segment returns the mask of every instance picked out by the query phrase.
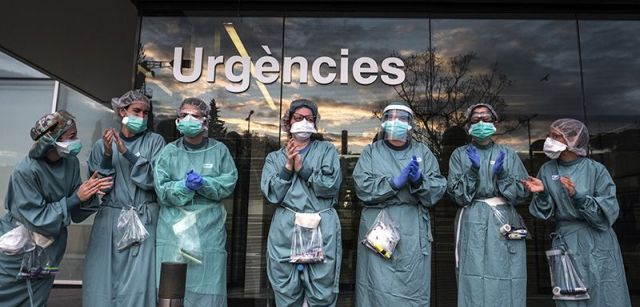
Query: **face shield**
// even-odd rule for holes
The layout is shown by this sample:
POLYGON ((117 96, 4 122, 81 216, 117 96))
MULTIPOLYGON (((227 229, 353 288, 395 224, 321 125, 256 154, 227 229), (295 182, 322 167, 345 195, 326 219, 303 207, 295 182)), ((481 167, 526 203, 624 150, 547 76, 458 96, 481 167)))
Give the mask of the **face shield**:
POLYGON ((408 139, 409 132, 412 128, 412 115, 408 111, 396 109, 389 109, 384 112, 382 119, 382 124, 384 139, 388 141, 407 141, 408 139))

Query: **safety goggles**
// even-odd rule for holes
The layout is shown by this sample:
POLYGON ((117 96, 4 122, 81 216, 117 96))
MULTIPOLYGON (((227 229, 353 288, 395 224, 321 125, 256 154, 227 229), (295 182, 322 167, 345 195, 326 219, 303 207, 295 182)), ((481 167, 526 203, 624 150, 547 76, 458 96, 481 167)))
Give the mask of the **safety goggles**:
POLYGON ((477 123, 481 121, 489 123, 490 122, 494 122, 494 119, 491 113, 473 113, 470 118, 469 121, 469 122, 473 124, 477 123))
POLYGON ((202 121, 207 118, 206 117, 198 113, 192 113, 184 112, 180 112, 178 115, 178 119, 183 119, 189 115, 198 120, 202 121))

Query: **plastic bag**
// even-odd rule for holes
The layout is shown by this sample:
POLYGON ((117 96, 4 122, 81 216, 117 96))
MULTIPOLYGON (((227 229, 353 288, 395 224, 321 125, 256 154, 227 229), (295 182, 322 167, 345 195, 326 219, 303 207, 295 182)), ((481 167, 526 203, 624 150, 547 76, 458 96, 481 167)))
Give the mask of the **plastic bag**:
POLYGON ((28 229, 23 225, 18 223, 18 226, 4 234, 0 238, 0 251, 7 255, 16 255, 33 250, 35 247, 35 243, 28 229))
POLYGON ((39 279, 54 275, 58 273, 58 267, 53 265, 44 247, 36 245, 35 248, 30 251, 24 253, 20 269, 17 276, 18 279, 39 279))
POLYGON ((131 207, 127 209, 123 208, 120 213, 117 223, 117 230, 120 238, 117 243, 117 247, 118 251, 123 251, 130 247, 140 245, 149 235, 149 234, 139 217, 135 208, 131 207))
POLYGON ((381 210, 366 236, 362 243, 369 248, 385 259, 390 259, 400 239, 400 234, 398 226, 387 214, 386 210, 381 210))
POLYGON ((320 224, 321 218, 319 213, 295 213, 294 229, 291 247, 290 263, 318 263, 324 261, 323 239, 320 224))
POLYGON ((590 298, 587 289, 579 272, 577 271, 575 259, 570 251, 561 246, 556 248, 546 251, 546 255, 549 263, 552 287, 553 299, 560 300, 585 300, 590 298))
POLYGON ((521 216, 517 212, 513 206, 507 205, 490 206, 492 205, 488 206, 493 210, 494 216, 500 224, 500 233, 503 238, 509 240, 517 240, 526 239, 528 236, 528 231, 521 216))
POLYGON ((172 226, 172 228, 178 240, 178 259, 174 259, 177 261, 188 262, 198 264, 202 264, 202 260, 203 258, 200 239, 196 223, 197 221, 196 216, 198 212, 190 212, 182 209, 184 216, 172 226))

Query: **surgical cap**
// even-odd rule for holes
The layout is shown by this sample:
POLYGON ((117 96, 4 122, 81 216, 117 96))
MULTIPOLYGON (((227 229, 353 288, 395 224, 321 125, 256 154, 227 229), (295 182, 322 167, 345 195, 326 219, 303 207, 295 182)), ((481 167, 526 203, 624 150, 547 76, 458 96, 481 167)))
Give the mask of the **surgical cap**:
POLYGON ((34 127, 31 128, 30 132, 30 136, 33 141, 37 141, 43 136, 48 133, 55 139, 56 139, 63 134, 70 128, 75 126, 75 117, 66 111, 60 109, 60 111, 45 115, 36 121, 34 127))
POLYGON ((494 119, 494 121, 498 121, 500 119, 499 118, 496 112, 492 106, 488 104, 484 103, 479 103, 477 104, 472 105, 466 110, 465 115, 465 117, 467 122, 469 121, 473 113, 473 110, 479 107, 485 107, 489 109, 494 119))
POLYGON ((200 111, 203 116, 208 116, 211 110, 209 104, 198 98, 192 98, 194 97, 190 98, 186 98, 181 104, 179 108, 179 112, 185 105, 191 105, 195 107, 200 111))
POLYGON ((302 107, 304 107, 309 108, 312 112, 313 115, 316 119, 318 116, 318 110, 317 105, 313 102, 309 100, 305 99, 300 99, 293 101, 290 106, 288 112, 289 117, 298 109, 302 107))
POLYGON ((150 109, 151 103, 148 97, 144 95, 141 91, 137 90, 133 90, 127 92, 119 98, 113 98, 111 101, 112 109, 117 112, 120 108, 125 108, 127 107, 136 101, 146 104, 150 109))
POLYGON ((304 107, 310 109, 315 120, 314 123, 317 129, 317 123, 319 119, 318 109, 316 104, 310 100, 304 99, 299 99, 291 102, 290 107, 284 115, 282 119, 282 125, 287 133, 290 129, 290 119, 297 109, 304 107))
POLYGON ((550 129, 563 136, 567 143, 568 150, 573 152, 581 156, 587 156, 587 149, 589 141, 589 135, 587 127, 580 121, 569 118, 563 118, 555 121, 550 125, 550 129))

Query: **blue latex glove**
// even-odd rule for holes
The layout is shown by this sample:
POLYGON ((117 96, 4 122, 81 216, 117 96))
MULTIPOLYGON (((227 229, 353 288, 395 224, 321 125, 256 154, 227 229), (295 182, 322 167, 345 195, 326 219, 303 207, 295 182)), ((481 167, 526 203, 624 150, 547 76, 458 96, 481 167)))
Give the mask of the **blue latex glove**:
POLYGON ((185 180, 185 186, 190 189, 190 190, 195 191, 199 189, 204 185, 204 181, 201 175, 200 175, 196 172, 194 170, 190 170, 187 174, 185 180))
POLYGON ((400 173, 397 177, 393 178, 393 183, 395 187, 399 189, 403 187, 407 182, 409 178, 409 174, 411 171, 412 167, 411 163, 410 163, 402 169, 400 173))
POLYGON ((480 157, 475 147, 470 145, 470 146, 467 147, 466 152, 472 164, 472 167, 479 169, 480 167, 480 157))
POLYGON ((411 169, 409 175, 409 179, 412 183, 416 183, 420 179, 421 173, 420 169, 419 164, 415 155, 414 154, 410 163, 411 169))
POLYGON ((503 170, 504 162, 506 154, 506 151, 502 150, 501 150, 497 158, 494 163, 493 168, 492 167, 493 174, 500 174, 503 170))

